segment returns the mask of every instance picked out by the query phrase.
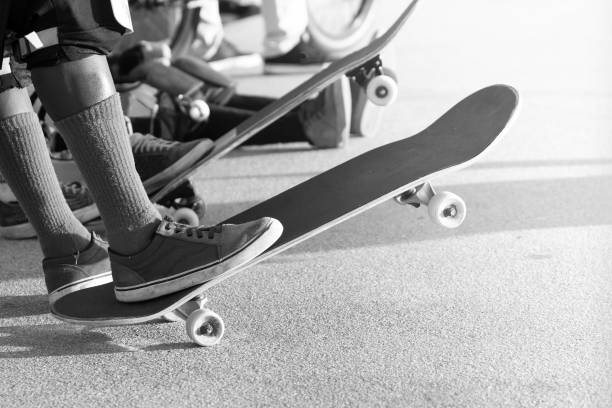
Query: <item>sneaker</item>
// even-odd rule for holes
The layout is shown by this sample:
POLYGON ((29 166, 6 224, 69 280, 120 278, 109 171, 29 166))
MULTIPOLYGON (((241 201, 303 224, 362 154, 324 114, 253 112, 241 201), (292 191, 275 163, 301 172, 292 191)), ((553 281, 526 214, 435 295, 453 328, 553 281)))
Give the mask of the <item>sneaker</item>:
POLYGON ((341 147, 345 145, 348 139, 351 114, 351 103, 350 86, 346 77, 342 77, 337 81, 320 92, 316 98, 305 102, 299 107, 298 116, 303 126, 304 131, 310 142, 314 146, 320 148, 330 148, 341 147))
POLYGON ((84 288, 110 282, 112 278, 108 253, 108 244, 92 233, 90 243, 84 250, 68 256, 44 259, 42 263, 46 286, 49 294, 49 301, 51 305, 60 298, 68 294, 84 288))
POLYGON ((165 219, 161 221, 149 246, 139 253, 131 256, 123 256, 109 250, 116 297, 121 302, 138 302, 166 295, 204 283, 214 278, 218 278, 243 265, 263 252, 279 238, 283 229, 280 222, 271 218, 262 218, 258 220, 238 225, 224 224, 208 228, 202 227, 191 227, 165 219))
POLYGON ((264 74, 292 74, 313 73, 322 69, 329 60, 326 56, 311 40, 308 32, 305 32, 296 46, 288 52, 279 56, 264 58, 264 74))
POLYGON ((147 192, 151 193, 161 188, 180 173, 191 166, 211 151, 214 146, 213 142, 209 139, 201 139, 185 142, 170 141, 155 137, 149 134, 144 135, 139 133, 133 133, 130 137, 131 145, 136 167, 147 192))
MULTIPOLYGON (((37 233, 29 222, 25 214, 17 201, 5 202, 0 200, 0 236, 9 239, 20 239, 35 238, 37 233)), ((98 217, 99 211, 86 187, 77 182, 73 182, 68 184, 61 184, 62 192, 69 206, 78 220, 85 223, 98 217)))
POLYGON ((215 54, 207 61, 212 69, 230 76, 249 75, 255 75, 262 73, 263 63, 262 57, 256 53, 249 53, 241 51, 232 43, 223 38, 215 54))

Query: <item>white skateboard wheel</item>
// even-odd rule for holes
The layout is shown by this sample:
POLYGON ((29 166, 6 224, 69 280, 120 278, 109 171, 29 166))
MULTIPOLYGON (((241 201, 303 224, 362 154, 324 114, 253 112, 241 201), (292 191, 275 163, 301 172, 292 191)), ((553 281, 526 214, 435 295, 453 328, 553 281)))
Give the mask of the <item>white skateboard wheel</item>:
POLYGON ((206 102, 200 99, 194 99, 189 105, 188 114, 191 119, 197 122, 202 122, 207 120, 210 116, 210 108, 206 102))
POLYGON ((381 106, 387 106, 394 102, 398 94, 398 88, 396 83, 391 76, 385 75, 379 75, 372 78, 368 83, 366 87, 366 94, 369 100, 376 105, 381 106))
POLYGON ((189 338, 197 344, 201 346, 212 346, 220 342, 225 330, 223 321, 220 316, 208 309, 198 309, 190 314, 186 322, 186 328, 189 338))
POLYGON ((466 216, 466 205, 463 199, 455 194, 445 191, 443 191, 434 195, 428 203, 428 210, 430 218, 436 223, 447 228, 457 228, 462 224, 466 216))
POLYGON ((197 214, 192 209, 183 207, 185 208, 180 208, 175 211, 173 215, 173 219, 177 222, 183 224, 191 226, 199 226, 199 218, 197 214))

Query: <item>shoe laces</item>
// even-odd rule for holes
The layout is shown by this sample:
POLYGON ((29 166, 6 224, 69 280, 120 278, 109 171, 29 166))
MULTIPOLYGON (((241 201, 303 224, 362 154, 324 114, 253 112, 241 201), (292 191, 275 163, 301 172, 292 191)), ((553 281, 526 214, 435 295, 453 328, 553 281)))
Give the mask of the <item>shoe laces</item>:
POLYGON ((173 221, 165 216, 166 225, 163 227, 167 231, 172 231, 176 234, 181 234, 185 235, 190 238, 196 237, 197 239, 201 239, 205 237, 205 236, 209 239, 213 239, 215 235, 222 232, 222 226, 221 224, 210 227, 206 227, 200 226, 194 227, 173 221))
POLYGON ((174 146, 176 143, 175 141, 171 141, 164 139, 158 138, 152 135, 140 135, 138 136, 134 135, 133 140, 132 149, 134 153, 158 153, 166 151, 174 146))

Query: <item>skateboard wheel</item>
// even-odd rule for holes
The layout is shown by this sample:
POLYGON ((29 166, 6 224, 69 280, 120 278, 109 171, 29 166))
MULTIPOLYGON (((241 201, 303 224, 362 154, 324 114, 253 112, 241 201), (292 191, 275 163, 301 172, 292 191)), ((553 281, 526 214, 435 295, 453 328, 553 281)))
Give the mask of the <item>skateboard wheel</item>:
POLYGON ((445 191, 443 191, 434 195, 428 203, 428 210, 430 218, 436 223, 447 228, 456 228, 462 224, 466 216, 466 205, 463 199, 455 194, 445 191))
POLYGON ((186 322, 186 328, 189 338, 197 344, 201 346, 212 346, 218 343, 221 339, 224 333, 224 324, 220 316, 208 309, 198 309, 190 314, 186 322))
POLYGON ((174 212, 173 217, 176 222, 192 226, 198 226, 200 221, 198 216, 195 211, 189 208, 179 208, 174 212))
POLYGON ((210 116, 210 109, 207 103, 200 99, 195 99, 189 104, 188 115, 193 121, 200 122, 206 121, 210 116))
POLYGON ((394 102, 397 97, 398 91, 397 85, 391 76, 385 75, 379 75, 372 78, 368 83, 366 87, 366 93, 369 100, 376 105, 381 106, 389 105, 394 102))

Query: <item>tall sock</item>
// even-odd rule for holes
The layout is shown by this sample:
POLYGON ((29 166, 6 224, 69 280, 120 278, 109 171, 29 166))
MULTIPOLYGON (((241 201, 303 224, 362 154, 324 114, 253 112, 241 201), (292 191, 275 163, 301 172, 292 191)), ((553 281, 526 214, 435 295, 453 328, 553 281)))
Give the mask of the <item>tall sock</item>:
POLYGON ((121 107, 119 95, 116 94, 78 113, 54 122, 64 138, 97 204, 105 224, 110 245, 113 251, 127 255, 137 253, 148 245, 161 218, 159 213, 149 200, 135 167, 134 161, 121 107))
POLYGON ((86 247, 90 243, 91 235, 75 217, 65 200, 51 162, 38 117, 31 111, 0 120, 0 170, 37 233, 43 254, 47 257, 57 257, 72 254, 86 247))

